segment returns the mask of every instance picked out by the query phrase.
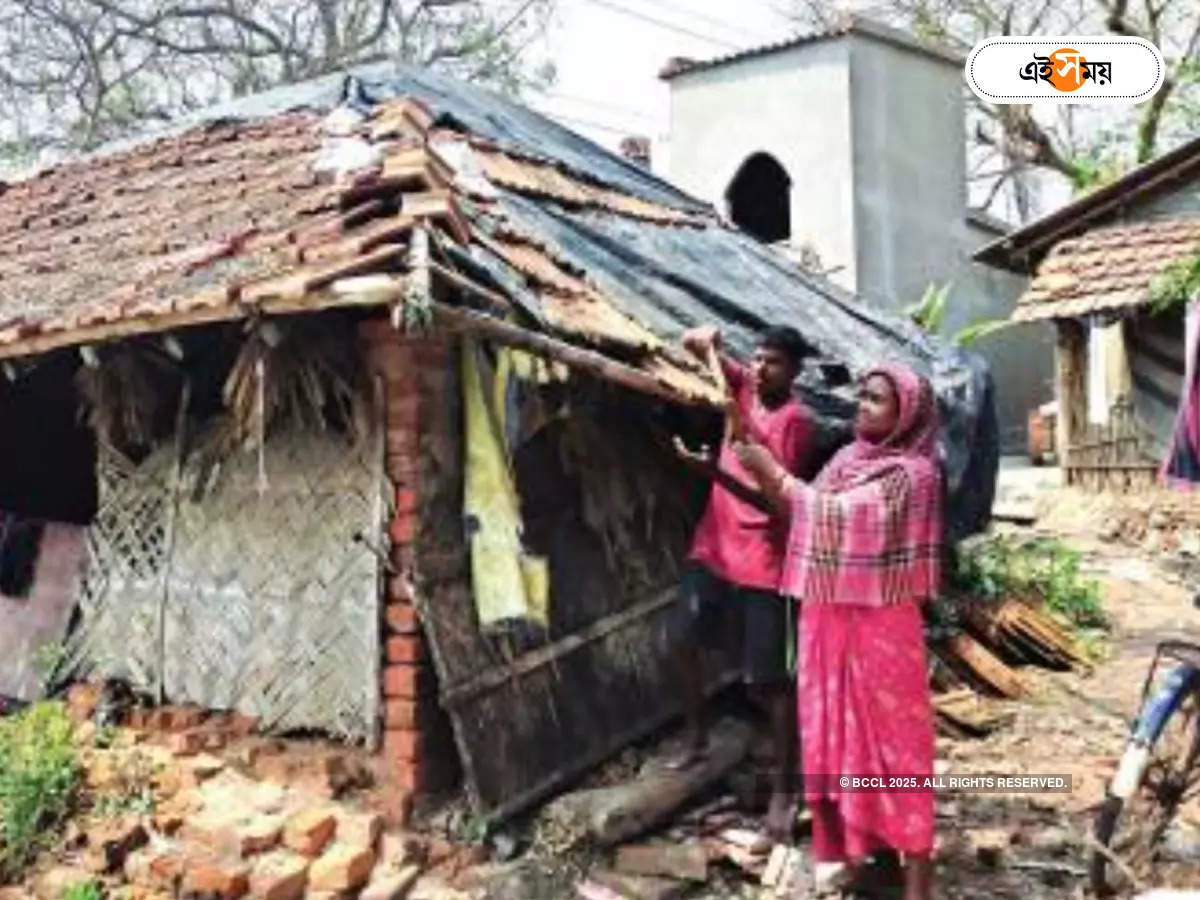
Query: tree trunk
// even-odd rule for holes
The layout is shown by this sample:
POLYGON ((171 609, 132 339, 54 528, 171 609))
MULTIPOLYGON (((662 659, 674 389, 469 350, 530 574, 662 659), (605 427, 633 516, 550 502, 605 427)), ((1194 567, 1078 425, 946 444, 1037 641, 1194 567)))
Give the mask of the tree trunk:
POLYGON ((703 759, 680 772, 666 769, 663 760, 654 759, 648 762, 638 779, 611 787, 582 791, 562 796, 549 805, 545 813, 573 834, 589 836, 601 844, 610 845, 631 838, 663 821, 691 797, 698 794, 724 776, 741 761, 750 748, 751 730, 746 723, 733 719, 724 719, 710 731, 707 754, 703 759))

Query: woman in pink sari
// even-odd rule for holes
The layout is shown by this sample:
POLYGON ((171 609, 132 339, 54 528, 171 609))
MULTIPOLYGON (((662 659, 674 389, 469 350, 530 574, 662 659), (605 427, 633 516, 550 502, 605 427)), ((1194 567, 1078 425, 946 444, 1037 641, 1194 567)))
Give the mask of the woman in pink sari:
POLYGON ((740 445, 741 460, 780 510, 790 516, 790 535, 781 591, 801 601, 799 684, 799 711, 806 798, 813 817, 814 856, 818 862, 861 863, 877 851, 889 848, 905 856, 905 900, 928 900, 932 894, 933 794, 927 790, 843 790, 841 777, 922 779, 932 774, 934 734, 920 605, 938 590, 943 540, 941 471, 937 458, 938 415, 929 382, 905 367, 885 365, 862 380, 855 441, 840 451, 811 485, 791 477, 757 446, 740 445))

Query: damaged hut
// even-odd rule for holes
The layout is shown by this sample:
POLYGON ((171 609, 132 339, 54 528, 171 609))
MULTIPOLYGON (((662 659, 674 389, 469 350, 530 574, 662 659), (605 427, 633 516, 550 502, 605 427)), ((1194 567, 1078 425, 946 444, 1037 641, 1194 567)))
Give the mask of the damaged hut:
POLYGON ((1200 243, 1200 139, 1194 139, 981 248, 974 259, 1031 278, 1011 318, 1016 322, 1053 322, 1057 335, 1054 393, 1058 412, 1055 442, 1065 482, 1093 491, 1143 492, 1154 485, 1172 448, 1177 417, 1196 400, 1184 390, 1194 362, 1195 348, 1188 350, 1185 308, 1195 299, 1200 243))
POLYGON ((0 692, 28 696, 34 642, 62 642, 57 673, 121 677, 149 696, 244 712, 270 731, 316 730, 379 747, 398 786, 410 792, 439 783, 459 765, 477 810, 496 818, 526 805, 672 716, 677 707, 656 637, 705 485, 688 480, 669 450, 673 433, 699 437, 718 425, 720 395, 706 372, 677 346, 683 328, 716 321, 742 356, 767 323, 794 323, 812 348, 799 388, 821 416, 830 449, 843 434, 856 374, 881 359, 903 359, 933 377, 945 413, 946 463, 960 532, 987 521, 997 454, 990 379, 981 363, 867 307, 718 220, 712 210, 639 168, 514 103, 423 71, 384 65, 240 100, 175 128, 8 184, 0 198, 0 413, 8 426, 0 455, 0 505, 14 523, 49 523, 23 565, 33 589, 1 600, 3 617, 26 635, 21 673, 0 669, 0 692), (61 560, 41 594, 39 552, 61 560), (75 541, 48 539, 60 522, 75 541))

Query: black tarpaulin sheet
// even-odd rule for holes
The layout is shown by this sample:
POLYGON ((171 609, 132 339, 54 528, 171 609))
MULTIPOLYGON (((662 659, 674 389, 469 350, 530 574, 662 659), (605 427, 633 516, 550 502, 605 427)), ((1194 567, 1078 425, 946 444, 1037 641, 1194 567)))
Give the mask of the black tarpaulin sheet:
MULTIPOLYGON (((515 222, 548 243, 555 253, 585 272, 612 302, 665 338, 678 338, 684 329, 699 324, 718 323, 733 353, 746 358, 763 328, 776 324, 793 325, 824 360, 843 364, 853 377, 884 361, 901 361, 932 379, 942 411, 944 459, 950 498, 949 517, 954 538, 985 528, 991 511, 999 449, 991 375, 981 358, 929 337, 909 321, 865 307, 851 294, 826 280, 808 275, 770 249, 738 231, 720 227, 663 226, 598 211, 574 211, 505 191, 501 197, 515 222)), ((798 382, 799 392, 819 414, 825 429, 844 431, 853 411, 852 386, 835 384, 814 374, 798 382)))

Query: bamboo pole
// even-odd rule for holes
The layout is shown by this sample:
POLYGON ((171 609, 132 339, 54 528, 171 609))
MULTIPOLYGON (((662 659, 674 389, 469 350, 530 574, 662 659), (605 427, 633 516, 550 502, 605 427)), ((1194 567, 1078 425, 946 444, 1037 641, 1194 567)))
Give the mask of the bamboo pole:
POLYGON ((174 457, 170 482, 170 502, 166 526, 164 558, 162 568, 162 586, 158 602, 156 628, 157 652, 156 695, 157 705, 165 704, 166 612, 170 591, 170 581, 176 529, 182 490, 182 476, 188 408, 191 396, 191 378, 184 378, 176 419, 176 428, 174 444, 174 457))
POLYGON ((502 344, 520 349, 561 362, 571 367, 642 393, 648 394, 673 403, 695 406, 711 406, 705 399, 682 395, 672 390, 647 373, 609 358, 595 351, 581 348, 475 311, 442 303, 433 303, 435 320, 451 329, 483 336, 502 344))

